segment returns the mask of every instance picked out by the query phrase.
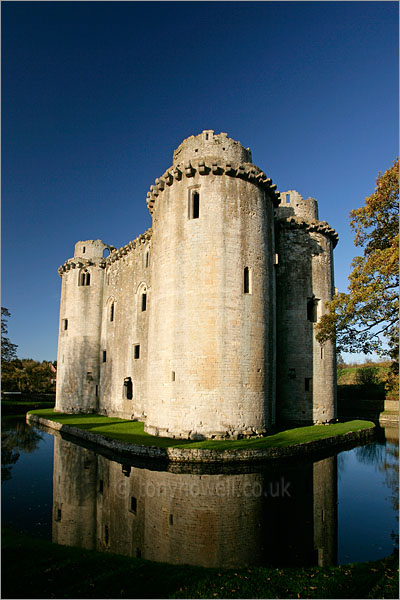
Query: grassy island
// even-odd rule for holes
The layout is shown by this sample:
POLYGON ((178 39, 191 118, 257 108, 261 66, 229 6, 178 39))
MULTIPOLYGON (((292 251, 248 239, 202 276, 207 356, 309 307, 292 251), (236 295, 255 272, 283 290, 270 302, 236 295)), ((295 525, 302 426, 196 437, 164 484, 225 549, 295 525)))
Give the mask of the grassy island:
POLYGON ((255 449, 276 448, 310 442, 331 437, 342 436, 350 432, 356 432, 373 427, 373 423, 369 421, 357 420, 326 425, 315 425, 284 430, 266 437, 258 437, 236 440, 211 440, 197 441, 153 436, 144 432, 144 424, 141 422, 93 414, 67 414, 56 412, 52 409, 33 410, 28 413, 47 420, 74 427, 114 440, 130 444, 163 448, 202 449, 222 450, 255 449))

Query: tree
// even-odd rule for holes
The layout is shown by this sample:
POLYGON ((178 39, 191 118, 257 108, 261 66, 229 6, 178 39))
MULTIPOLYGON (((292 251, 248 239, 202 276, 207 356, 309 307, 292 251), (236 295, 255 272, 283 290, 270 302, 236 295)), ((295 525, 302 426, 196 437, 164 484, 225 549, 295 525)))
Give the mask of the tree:
POLYGON ((355 257, 352 263, 352 271, 349 276, 349 284, 347 293, 339 293, 328 306, 330 311, 322 317, 317 327, 317 340, 322 343, 329 339, 336 342, 338 351, 371 353, 375 351, 382 356, 390 356, 394 362, 394 369, 398 371, 397 359, 399 342, 398 333, 398 311, 399 259, 398 246, 399 242, 398 227, 399 193, 399 159, 383 175, 379 172, 374 193, 366 199, 363 207, 350 211, 350 223, 355 234, 354 245, 363 248, 363 255, 355 257))
POLYGON ((1 361, 3 366, 3 363, 8 363, 17 358, 16 351, 18 346, 10 341, 8 337, 8 327, 7 320, 11 315, 7 308, 1 307, 2 318, 1 321, 1 361))

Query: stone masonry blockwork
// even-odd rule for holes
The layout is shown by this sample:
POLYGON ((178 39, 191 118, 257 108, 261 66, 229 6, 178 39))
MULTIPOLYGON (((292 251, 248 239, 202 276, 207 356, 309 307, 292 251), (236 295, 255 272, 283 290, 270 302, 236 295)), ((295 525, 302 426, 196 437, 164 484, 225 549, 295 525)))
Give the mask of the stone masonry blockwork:
POLYGON ((96 239, 76 243, 74 256, 58 269, 62 280, 56 410, 63 412, 93 412, 144 421, 147 433, 176 438, 232 438, 264 434, 278 422, 327 423, 336 417, 335 348, 328 343, 322 347, 315 341, 315 327, 333 293, 333 250, 339 236, 326 222, 319 222, 317 200, 303 198, 293 190, 280 194, 268 176, 252 162, 251 150, 222 134, 207 130, 185 139, 174 153, 172 166, 150 186, 146 202, 153 219, 152 228, 119 250, 96 239))

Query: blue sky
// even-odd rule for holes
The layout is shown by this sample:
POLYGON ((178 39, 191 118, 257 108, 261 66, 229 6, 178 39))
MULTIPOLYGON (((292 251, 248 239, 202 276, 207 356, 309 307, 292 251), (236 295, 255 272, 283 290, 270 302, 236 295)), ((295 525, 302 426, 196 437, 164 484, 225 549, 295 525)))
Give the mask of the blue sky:
POLYGON ((119 248, 152 225, 145 201, 150 184, 171 165, 173 151, 184 138, 207 129, 222 131, 252 150, 254 163, 267 173, 282 192, 290 188, 319 200, 320 217, 336 229, 341 237, 335 252, 335 278, 338 289, 345 292, 351 259, 357 254, 347 214, 373 192, 377 173, 390 167, 398 153, 398 6, 396 2, 2 2, 2 305, 10 309, 9 334, 21 357, 52 360, 56 358, 61 281, 56 269, 73 254, 75 241, 98 238, 119 248))

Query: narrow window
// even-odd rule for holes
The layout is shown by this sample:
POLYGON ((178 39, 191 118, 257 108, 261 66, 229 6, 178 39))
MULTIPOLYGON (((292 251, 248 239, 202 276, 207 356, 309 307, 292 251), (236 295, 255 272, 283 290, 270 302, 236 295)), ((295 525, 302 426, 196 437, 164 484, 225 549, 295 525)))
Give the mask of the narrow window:
POLYGON ((193 192, 192 199, 193 216, 191 217, 194 219, 199 218, 199 193, 197 192, 193 192))
POLYGON ((63 319, 62 322, 62 328, 64 331, 68 329, 68 319, 63 319))
POLYGON ((85 246, 83 246, 82 251, 82 253, 85 253, 86 249, 85 246))
POLYGON ((109 529, 108 525, 105 525, 104 530, 104 536, 105 544, 108 545, 109 541, 109 529))
POLYGON ((308 392, 312 391, 312 378, 305 378, 305 391, 308 392))
POLYGON ((321 346, 320 349, 320 357, 322 361, 325 357, 325 350, 324 346, 321 346))
POLYGON ((114 306, 114 302, 112 302, 110 306, 110 322, 113 322, 114 320, 114 313, 115 311, 114 306))
POLYGON ((145 268, 148 268, 149 266, 149 251, 147 251, 145 257, 145 268))
POLYGON ((130 500, 130 511, 134 513, 135 515, 137 512, 137 500, 136 498, 132 496, 130 500))
POLYGON ((102 360, 104 364, 105 363, 107 359, 107 357, 106 350, 103 350, 102 356, 102 360))
POLYGON ((244 270, 243 289, 245 294, 251 294, 251 270, 249 267, 245 267, 244 270))
POLYGON ((79 281, 79 285, 84 286, 89 286, 90 284, 90 273, 86 271, 82 271, 80 274, 79 281))
POLYGON ((169 516, 169 525, 172 526, 173 524, 173 516, 171 513, 169 516))
POLYGON ((138 344, 137 343, 134 347, 134 357, 135 359, 139 359, 140 357, 140 345, 138 344))
POLYGON ((108 248, 105 248, 103 251, 103 258, 107 257, 108 255, 109 257, 110 252, 108 248))
POLYGON ((136 556, 137 558, 141 558, 142 554, 140 549, 138 548, 136 548, 136 556))
POLYGON ((174 382, 175 380, 175 371, 172 371, 171 376, 171 381, 174 382))
POLYGON ((200 195, 198 191, 194 190, 189 190, 189 195, 188 218, 191 219, 198 219, 199 217, 199 211, 200 195))
POLYGON ((147 293, 143 293, 142 296, 142 302, 141 309, 142 311, 146 311, 147 305, 147 293))
POLYGON ((205 138, 208 142, 209 138, 209 134, 207 132, 205 135, 205 138))
POLYGON ((98 398, 98 385, 96 385, 95 392, 96 398, 98 398))
POLYGON ((124 398, 131 400, 133 396, 133 386, 131 377, 127 377, 125 378, 124 379, 124 395, 123 393, 124 398))
POLYGON ((60 508, 59 507, 56 512, 55 519, 55 520, 59 522, 60 520, 61 522, 62 512, 60 508))
POLYGON ((314 298, 312 298, 307 300, 307 320, 311 322, 317 322, 317 312, 318 300, 314 298))
POLYGON ((99 493, 102 494, 103 494, 104 485, 103 480, 99 480, 99 493))

